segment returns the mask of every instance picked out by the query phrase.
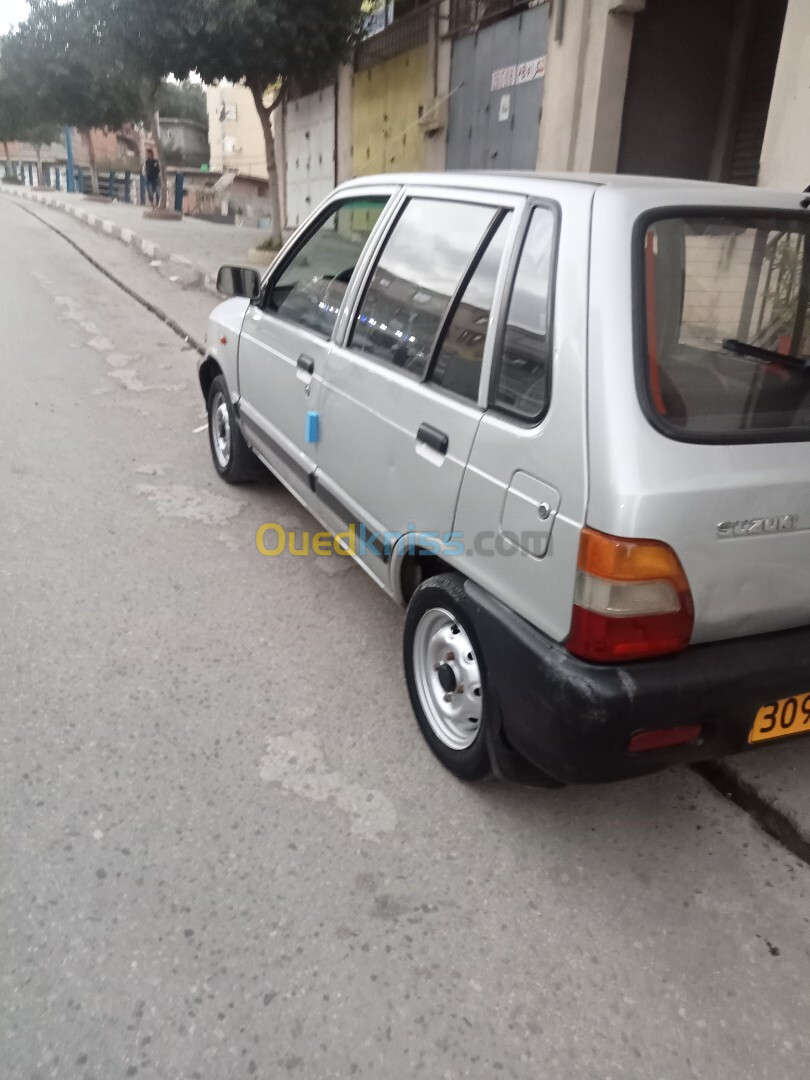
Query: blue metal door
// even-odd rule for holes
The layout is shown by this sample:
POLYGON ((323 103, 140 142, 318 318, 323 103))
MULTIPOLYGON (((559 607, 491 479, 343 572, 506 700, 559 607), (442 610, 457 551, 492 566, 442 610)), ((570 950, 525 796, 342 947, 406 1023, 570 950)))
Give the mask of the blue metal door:
POLYGON ((452 52, 447 153, 447 168, 452 169, 534 169, 536 165, 540 117, 542 106, 548 35, 548 8, 546 4, 519 13, 478 31, 455 39, 452 52))

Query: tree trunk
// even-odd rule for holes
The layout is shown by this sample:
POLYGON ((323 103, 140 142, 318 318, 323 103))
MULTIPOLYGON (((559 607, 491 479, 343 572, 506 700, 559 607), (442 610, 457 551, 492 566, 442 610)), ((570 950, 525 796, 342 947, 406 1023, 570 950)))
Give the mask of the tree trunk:
POLYGON ((6 177, 10 176, 13 169, 9 146, 7 141, 3 140, 3 145, 6 159, 4 167, 6 177))
POLYGON ((271 119, 273 111, 281 104, 285 93, 283 84, 270 107, 263 105, 264 88, 252 84, 250 88, 259 117, 264 138, 268 178, 271 221, 269 239, 272 246, 279 249, 282 241, 279 184, 279 176, 276 159, 275 142, 271 119))
MULTIPOLYGON (((159 207, 164 210, 167 206, 168 189, 167 177, 163 155, 163 150, 159 124, 159 112, 155 106, 152 116, 152 136, 155 144, 156 156, 160 165, 160 190, 159 207)), ((155 99, 157 92, 155 91, 155 99)))
POLYGON ((91 190, 93 195, 100 195, 99 181, 95 150, 90 129, 83 129, 82 134, 85 140, 88 152, 89 163, 91 178, 91 190))
POLYGON ((44 181, 42 163, 42 146, 37 143, 34 147, 37 160, 37 186, 40 187, 44 186, 44 181))

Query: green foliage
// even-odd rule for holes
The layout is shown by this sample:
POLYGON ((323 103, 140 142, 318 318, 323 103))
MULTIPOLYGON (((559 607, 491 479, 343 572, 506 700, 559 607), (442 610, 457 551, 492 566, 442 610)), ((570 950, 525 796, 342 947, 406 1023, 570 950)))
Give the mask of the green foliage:
POLYGON ((202 0, 73 0, 92 22, 99 37, 115 55, 127 58, 127 62, 147 85, 151 109, 156 108, 162 81, 172 73, 181 79, 194 70, 195 35, 202 17, 202 0))
POLYGON ((68 124, 80 128, 114 128, 141 115, 143 110, 143 87, 132 67, 105 42, 83 8, 75 4, 61 4, 53 0, 31 0, 29 19, 3 41, 0 63, 8 78, 23 89, 25 102, 24 109, 27 125, 68 124))
POLYGON ((205 82, 227 79, 236 82, 243 80, 252 89, 262 92, 272 85, 292 81, 309 81, 313 76, 328 77, 340 61, 347 58, 360 36, 364 17, 362 0, 196 0, 202 16, 194 47, 195 57, 194 66, 205 82))
MULTIPOLYGON (((275 101, 280 101, 288 84, 306 85, 332 76, 337 64, 348 56, 363 32, 364 0, 71 0, 30 0, 30 18, 3 42, 0 63, 0 132, 43 123, 66 123, 82 129, 116 128, 127 121, 150 118, 159 106, 160 94, 175 93, 160 86, 169 74, 181 79, 196 71, 207 83, 225 79, 249 86, 261 118, 267 153, 274 240, 280 236, 278 183, 269 113, 262 96, 271 85, 281 90, 275 101), (28 82, 22 105, 2 73, 7 65, 28 82)), ((173 104, 163 111, 185 116, 173 104)))
POLYGON ((1 39, 0 44, 0 143, 23 138, 25 130, 29 123, 26 107, 25 89, 14 75, 18 74, 12 63, 12 54, 9 48, 8 39, 1 39))
POLYGON ((162 116, 193 120, 207 125, 207 115, 206 96, 199 84, 192 83, 187 80, 181 83, 173 83, 164 81, 160 86, 157 97, 157 104, 159 111, 162 116))

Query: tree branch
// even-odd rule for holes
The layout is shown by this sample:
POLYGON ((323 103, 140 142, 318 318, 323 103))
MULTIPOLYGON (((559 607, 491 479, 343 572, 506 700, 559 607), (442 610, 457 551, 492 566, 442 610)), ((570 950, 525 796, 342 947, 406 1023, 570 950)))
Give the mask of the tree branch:
POLYGON ((259 114, 269 118, 272 114, 282 103, 286 96, 286 80, 282 80, 277 94, 268 107, 264 103, 264 99, 265 87, 254 82, 247 84, 250 89, 259 114))

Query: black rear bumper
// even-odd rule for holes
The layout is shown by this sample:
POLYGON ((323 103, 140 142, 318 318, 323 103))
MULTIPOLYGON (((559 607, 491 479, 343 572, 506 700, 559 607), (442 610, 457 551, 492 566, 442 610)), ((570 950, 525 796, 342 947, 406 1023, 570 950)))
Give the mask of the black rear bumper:
POLYGON ((555 780, 563 782, 599 782, 646 774, 679 762, 697 762, 751 749, 747 738, 759 707, 774 700, 810 692, 810 627, 695 646, 675 656, 617 666, 588 663, 571 655, 477 585, 468 581, 466 589, 475 614, 476 627, 486 660, 489 683, 498 702, 500 730, 495 734, 504 756, 504 774, 520 773, 510 766, 512 751, 555 780), (628 752, 630 737, 642 731, 690 724, 702 724, 702 736, 686 745, 659 751, 628 752))

